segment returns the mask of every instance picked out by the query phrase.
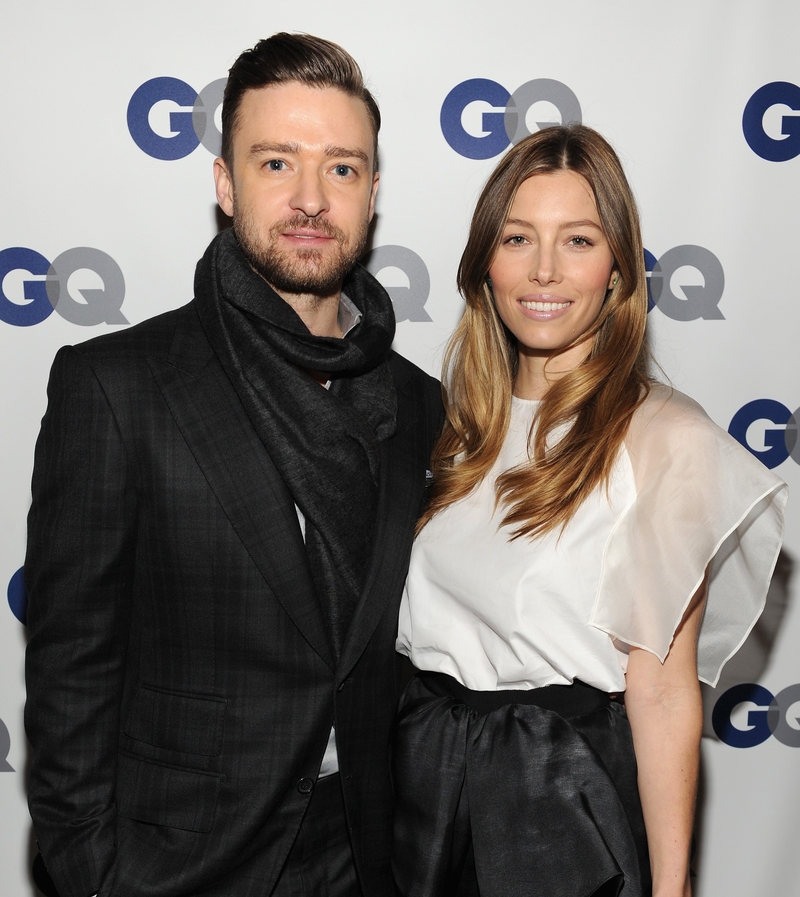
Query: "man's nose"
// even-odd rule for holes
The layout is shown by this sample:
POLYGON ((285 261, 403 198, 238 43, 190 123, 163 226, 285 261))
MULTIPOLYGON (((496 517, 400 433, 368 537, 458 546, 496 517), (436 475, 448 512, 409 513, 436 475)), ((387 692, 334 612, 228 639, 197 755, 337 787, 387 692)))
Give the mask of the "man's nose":
POLYGON ((330 205, 325 183, 316 171, 309 170, 300 171, 293 182, 293 190, 289 200, 292 209, 303 212, 306 216, 313 218, 329 210, 330 205))

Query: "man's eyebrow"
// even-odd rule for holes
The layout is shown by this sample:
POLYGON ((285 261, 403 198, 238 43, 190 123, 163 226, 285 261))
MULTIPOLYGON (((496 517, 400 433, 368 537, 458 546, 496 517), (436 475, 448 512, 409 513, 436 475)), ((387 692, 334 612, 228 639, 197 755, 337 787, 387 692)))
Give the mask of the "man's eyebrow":
POLYGON ((332 158, 356 158, 368 165, 370 161, 368 155, 360 149, 329 145, 325 147, 325 155, 332 158))
MULTIPOLYGON (((249 152, 250 158, 270 154, 297 155, 301 153, 301 144, 294 142, 281 143, 267 142, 262 142, 251 145, 249 152)), ((357 158, 365 164, 369 164, 370 160, 366 152, 360 149, 344 147, 335 145, 327 145, 324 149, 325 156, 331 158, 357 158)))
POLYGON ((273 153, 291 155, 296 154, 300 152, 300 145, 297 143, 279 143, 264 142, 251 145, 249 152, 250 157, 273 153))

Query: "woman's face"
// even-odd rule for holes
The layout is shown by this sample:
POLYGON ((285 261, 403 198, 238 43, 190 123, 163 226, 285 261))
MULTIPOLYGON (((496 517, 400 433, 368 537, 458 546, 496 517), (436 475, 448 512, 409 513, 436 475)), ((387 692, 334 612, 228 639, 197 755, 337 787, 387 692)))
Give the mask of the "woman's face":
MULTIPOLYGON (((582 176, 571 170, 530 176, 519 187, 489 272, 498 314, 518 342, 521 375, 529 365, 533 372, 542 370, 549 357, 587 332, 595 321, 616 275, 613 257, 602 227, 591 187, 582 176)), ((576 367, 591 350, 589 338, 548 364, 547 373, 563 372, 576 367)))

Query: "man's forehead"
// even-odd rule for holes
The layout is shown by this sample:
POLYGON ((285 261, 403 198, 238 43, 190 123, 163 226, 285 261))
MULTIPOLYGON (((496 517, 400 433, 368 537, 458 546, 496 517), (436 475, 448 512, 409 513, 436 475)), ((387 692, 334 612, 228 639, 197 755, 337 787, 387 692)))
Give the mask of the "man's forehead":
POLYGON ((295 81, 290 81, 247 89, 243 92, 240 108, 252 114, 264 106, 290 113, 297 111, 314 110, 327 120, 338 121, 343 110, 347 110, 358 118, 363 118, 365 126, 371 131, 372 125, 367 105, 362 99, 334 86, 317 86, 295 81))
POLYGON ((317 86, 293 81, 249 89, 242 94, 234 140, 247 142, 246 152, 251 152, 253 146, 260 144, 301 144, 304 137, 318 137, 320 145, 347 147, 354 151, 351 155, 366 155, 371 159, 376 149, 376 137, 372 120, 366 105, 362 99, 351 95, 337 87, 317 86))

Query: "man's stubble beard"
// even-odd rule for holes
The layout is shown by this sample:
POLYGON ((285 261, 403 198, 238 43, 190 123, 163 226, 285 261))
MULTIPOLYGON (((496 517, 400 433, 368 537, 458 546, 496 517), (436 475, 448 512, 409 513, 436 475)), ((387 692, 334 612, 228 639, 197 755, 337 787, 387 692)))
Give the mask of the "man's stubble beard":
POLYGON ((266 243, 261 239, 248 214, 234 214, 233 227, 239 243, 251 266, 278 292, 295 295, 315 296, 322 300, 339 292, 343 280, 364 252, 368 238, 369 221, 366 217, 349 242, 344 231, 324 219, 309 218, 301 214, 282 220, 270 228, 266 243), (296 228, 313 229, 335 241, 333 253, 312 248, 285 251, 276 248, 281 234, 296 228))

